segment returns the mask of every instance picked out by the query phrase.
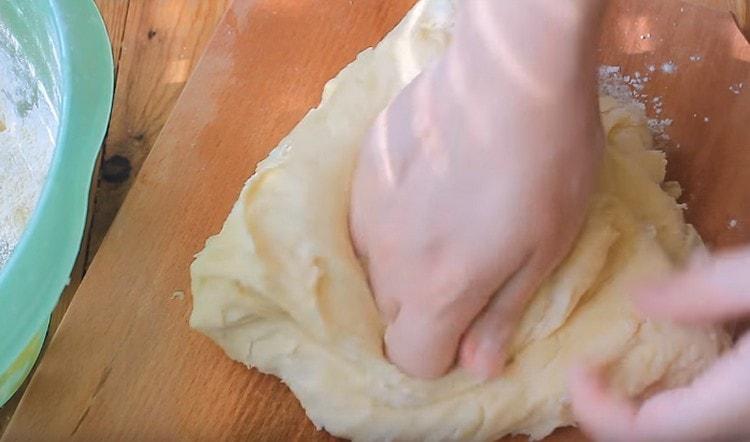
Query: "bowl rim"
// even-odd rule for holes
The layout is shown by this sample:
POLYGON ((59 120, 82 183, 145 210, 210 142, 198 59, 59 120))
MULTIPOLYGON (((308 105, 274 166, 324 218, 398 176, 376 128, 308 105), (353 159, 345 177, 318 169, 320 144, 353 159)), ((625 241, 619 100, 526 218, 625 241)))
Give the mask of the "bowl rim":
MULTIPOLYGON (((0 406, 5 402, 3 382, 11 378, 9 371, 23 369, 28 372, 30 364, 19 364, 19 356, 25 354, 28 360, 30 346, 41 347, 34 343, 46 333, 50 316, 64 288, 70 281, 70 273, 78 255, 87 217, 89 196, 94 168, 108 125, 112 106, 114 85, 114 67, 111 46, 104 22, 93 0, 67 0, 63 2, 50 0, 49 7, 52 12, 60 59, 61 89, 61 111, 55 150, 45 184, 31 218, 11 257, 0 272, 0 324, 0 406)), ((32 365, 37 356, 37 349, 30 360, 32 365)), ((21 382, 27 373, 21 373, 21 382)), ((18 379, 10 381, 20 385, 18 379)))

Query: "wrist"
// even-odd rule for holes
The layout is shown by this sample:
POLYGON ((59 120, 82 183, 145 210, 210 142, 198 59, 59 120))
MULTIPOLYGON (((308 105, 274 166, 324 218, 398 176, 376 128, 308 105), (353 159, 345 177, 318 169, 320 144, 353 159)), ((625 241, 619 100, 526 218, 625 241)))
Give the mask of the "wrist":
POLYGON ((498 77, 506 77, 510 74, 527 77, 534 83, 568 84, 579 80, 582 72, 595 71, 596 59, 595 48, 599 37, 601 17, 608 2, 604 0, 524 0, 522 7, 516 1, 464 0, 458 12, 453 43, 447 54, 446 62, 457 78, 461 78, 467 88, 479 87, 488 81, 496 81, 498 77))
POLYGON ((548 51, 553 55, 560 51, 569 52, 583 46, 593 46, 599 34, 600 21, 608 1, 604 0, 524 0, 522 7, 516 1, 476 0, 464 0, 458 12, 455 35, 457 44, 477 48, 481 48, 493 54, 506 49, 508 45, 514 45, 509 49, 532 49, 526 53, 533 56, 535 52, 548 51))
POLYGON ((536 31, 528 25, 537 25, 542 29, 545 24, 558 27, 562 31, 568 31, 578 33, 585 32, 587 27, 596 26, 608 4, 608 0, 524 0, 521 6, 518 1, 465 0, 459 5, 458 21, 469 20, 467 24, 472 25, 482 21, 492 22, 499 31, 505 26, 517 27, 519 24, 526 34, 536 31))

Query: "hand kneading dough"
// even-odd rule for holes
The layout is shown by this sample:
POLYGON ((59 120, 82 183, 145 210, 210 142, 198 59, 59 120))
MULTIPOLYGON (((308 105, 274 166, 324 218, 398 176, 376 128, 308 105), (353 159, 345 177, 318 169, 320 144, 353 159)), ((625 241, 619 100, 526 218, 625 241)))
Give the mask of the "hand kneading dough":
POLYGON ((192 267, 193 310, 190 324, 216 341, 231 358, 281 378, 298 397, 313 423, 335 435, 359 440, 424 439, 494 440, 510 433, 524 433, 540 439, 559 426, 573 424, 566 388, 566 374, 571 363, 588 358, 613 360, 613 383, 625 393, 633 396, 686 383, 718 357, 728 340, 719 329, 694 330, 639 319, 632 311, 626 294, 629 283, 668 273, 701 243, 691 227, 684 223, 681 209, 665 190, 677 187, 664 185, 665 156, 654 149, 641 107, 602 98, 602 119, 609 138, 601 184, 585 228, 571 255, 538 293, 523 319, 514 344, 514 359, 501 378, 480 383, 458 369, 440 380, 424 381, 405 376, 384 358, 382 349, 383 325, 369 290, 365 274, 351 247, 347 223, 350 177, 360 143, 374 118, 406 84, 441 54, 450 39, 454 3, 449 0, 422 0, 395 30, 374 49, 366 50, 325 87, 320 107, 310 112, 258 168, 243 190, 219 235, 210 239, 192 267))

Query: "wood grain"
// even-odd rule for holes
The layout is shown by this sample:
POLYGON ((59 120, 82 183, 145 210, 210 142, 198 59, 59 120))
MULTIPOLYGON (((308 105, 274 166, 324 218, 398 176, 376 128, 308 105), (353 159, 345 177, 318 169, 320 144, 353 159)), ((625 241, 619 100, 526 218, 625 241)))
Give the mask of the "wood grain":
POLYGON ((152 1, 98 0, 102 13, 112 18, 112 25, 108 26, 118 68, 113 111, 109 131, 105 140, 95 201, 88 256, 90 262, 102 241, 145 159, 215 28, 226 9, 229 0, 198 1, 194 0, 156 0, 152 1))
POLYGON ((130 0, 94 0, 104 21, 112 47, 114 65, 116 73, 118 67, 122 48, 124 32, 128 21, 128 13, 130 6, 130 0))
POLYGON ((689 3, 706 7, 722 12, 727 11, 732 14, 740 29, 746 37, 750 37, 750 0, 688 0, 689 3))
MULTIPOLYGON (((214 344, 186 327, 191 302, 171 296, 189 286, 188 265, 207 237, 218 232, 241 187, 256 165, 319 99, 322 86, 362 49, 376 43, 403 15, 414 0, 235 0, 159 137, 35 375, 3 440, 179 439, 198 440, 331 440, 324 432, 316 432, 291 394, 279 381, 228 360, 214 344)), ((749 148, 750 90, 735 94, 728 89, 741 82, 750 85, 750 54, 729 16, 671 3, 646 0, 618 0, 608 13, 600 58, 633 74, 671 60, 679 66, 676 74, 653 73, 645 92, 663 97, 663 114, 672 118, 669 174, 684 183, 690 218, 712 245, 726 246, 750 239, 749 148), (702 62, 690 62, 692 55, 702 55, 702 62)), ((559 432, 552 440, 580 440, 580 433, 570 430, 559 432)))
POLYGON ((208 235, 216 233, 254 164, 319 100, 323 84, 366 47, 373 45, 402 18, 412 1, 361 1, 237 0, 221 26, 178 104, 134 186, 87 275, 4 437, 8 440, 69 438, 89 441, 106 434, 112 438, 236 439, 277 440, 325 436, 314 430, 287 389, 271 377, 262 376, 227 360, 213 344, 186 327, 189 302, 171 298, 174 291, 188 289, 187 266, 208 235), (48 417, 24 410, 41 400, 57 410, 48 417), (156 388, 150 372, 166 362, 170 361, 156 388), (201 202, 208 200, 217 205, 208 212, 201 202), (69 369, 73 374, 60 379, 57 375, 69 369), (99 303, 101 315, 87 306, 99 303), (86 355, 70 359, 67 355, 80 352, 86 355))
MULTIPOLYGON (((163 33, 159 39, 152 39, 149 45, 149 51, 155 54, 169 52, 169 48, 178 46, 192 49, 181 53, 200 53, 214 29, 208 29, 216 24, 222 15, 229 0, 222 0, 212 3, 209 8, 191 7, 196 6, 194 0, 170 0, 170 4, 162 0, 157 3, 149 3, 149 8, 144 12, 142 6, 129 0, 95 0, 107 28, 112 47, 116 81, 115 90, 120 92, 116 98, 112 119, 117 122, 128 119, 132 110, 130 106, 121 105, 121 101, 131 96, 146 96, 149 92, 143 89, 149 82, 141 82, 138 77, 151 78, 155 75, 168 69, 168 63, 173 62, 170 57, 150 57, 148 68, 125 69, 127 77, 118 75, 121 61, 126 65, 142 63, 137 56, 128 56, 121 60, 126 29, 138 28, 139 24, 161 21, 168 28, 177 28, 183 31, 163 33), (165 14, 163 10, 166 6, 183 12, 177 14, 165 14), (129 14, 133 9, 139 9, 139 14, 129 14), (136 91, 129 93, 122 91, 128 89, 136 91), (154 18, 158 13, 160 20, 154 18)), ((70 276, 70 282, 61 295, 60 300, 52 314, 48 336, 53 336, 76 292, 95 251, 89 247, 92 231, 96 232, 93 244, 98 245, 112 221, 110 216, 99 215, 96 219, 96 226, 92 230, 93 215, 98 202, 99 211, 115 212, 123 200, 117 193, 110 200, 110 193, 102 190, 96 201, 102 160, 101 155, 94 172, 89 201, 89 210, 80 252, 70 276)), ((151 132, 158 132, 164 123, 164 115, 170 113, 179 93, 174 93, 159 98, 163 110, 160 114, 146 116, 141 122, 143 126, 152 128, 151 132)), ((17 406, 26 386, 22 386, 13 398, 0 408, 0 434, 2 434, 17 406)), ((138 149, 150 149, 154 138, 138 143, 138 149)), ((189 63, 188 70, 194 68, 195 62, 189 63)))
MULTIPOLYGON (((82 239, 80 251, 70 275, 70 281, 61 294, 59 303, 52 312, 48 334, 49 337, 54 334, 83 278, 88 261, 88 248, 90 228, 93 212, 89 209, 86 219, 86 227, 82 239)), ((95 0, 107 28, 112 46, 115 65, 116 70, 121 43, 121 37, 127 17, 127 9, 129 0, 95 0)), ((26 382, 13 397, 0 408, 0 435, 2 435, 17 407, 28 382, 28 378, 26 382)), ((93 178, 89 198, 88 208, 93 208, 98 178, 93 178)), ((98 176, 99 167, 97 163, 94 177, 98 176)), ((47 346, 46 342, 42 350, 42 356, 47 346)))
POLYGON ((649 116, 659 119, 670 118, 673 122, 667 131, 671 139, 666 146, 669 161, 668 178, 679 181, 684 187, 683 201, 688 205, 687 219, 696 226, 708 245, 714 249, 735 246, 750 240, 750 151, 750 47, 727 13, 685 6, 670 2, 655 2, 646 9, 640 1, 616 1, 610 9, 602 44, 602 48, 617 48, 617 50, 603 50, 602 63, 621 66, 623 75, 648 75, 650 79, 642 92, 647 96, 649 116), (661 71, 662 64, 671 62, 677 67, 674 74, 661 71), (653 100, 658 97, 663 106, 661 114, 657 114, 653 100), (649 66, 654 66, 655 72, 649 72, 649 66))

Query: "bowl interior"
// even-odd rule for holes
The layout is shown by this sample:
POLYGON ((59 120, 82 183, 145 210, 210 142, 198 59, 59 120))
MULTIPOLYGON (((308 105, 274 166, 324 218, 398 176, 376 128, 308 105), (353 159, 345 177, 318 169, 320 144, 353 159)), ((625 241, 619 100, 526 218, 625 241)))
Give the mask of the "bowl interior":
POLYGON ((21 383, 34 363, 43 342, 50 316, 62 290, 69 281, 69 276, 78 252, 85 222, 92 173, 107 124, 111 107, 113 83, 113 67, 110 45, 102 19, 92 0, 42 0, 31 2, 24 0, 5 0, 0 3, 0 44, 18 60, 15 74, 27 90, 28 102, 17 100, 21 105, 36 106, 42 99, 60 123, 51 129, 56 145, 40 195, 23 233, 8 260, 0 270, 0 404, 4 403, 21 383))

